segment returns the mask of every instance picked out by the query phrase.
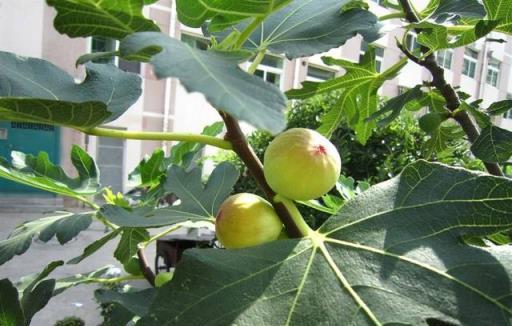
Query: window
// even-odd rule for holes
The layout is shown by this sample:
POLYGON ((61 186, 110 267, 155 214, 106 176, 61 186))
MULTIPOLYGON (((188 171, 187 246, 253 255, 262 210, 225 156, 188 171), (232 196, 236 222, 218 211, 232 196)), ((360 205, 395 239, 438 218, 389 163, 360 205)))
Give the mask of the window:
POLYGON ((198 36, 194 36, 189 34, 182 33, 181 36, 181 41, 187 44, 193 48, 199 49, 202 50, 207 50, 209 46, 209 40, 198 36))
POLYGON ((438 64, 442 67, 447 69, 451 69, 452 62, 453 56, 453 50, 449 49, 445 50, 441 50, 436 53, 436 60, 438 64))
POLYGON ((471 78, 475 78, 476 68, 478 60, 478 52, 472 49, 468 48, 465 49, 463 65, 462 74, 467 76, 471 78))
POLYGON ((420 49, 421 45, 417 42, 417 36, 415 33, 411 32, 409 32, 406 36, 406 46, 409 51, 413 52, 418 49, 420 49))
MULTIPOLYGON (((102 58, 91 60, 96 63, 108 63, 117 64, 120 69, 124 71, 136 73, 140 73, 140 63, 133 61, 127 61, 120 58, 116 61, 115 57, 111 56, 113 57, 102 58)), ((117 47, 117 42, 113 39, 101 37, 92 37, 91 42, 91 53, 102 52, 109 52, 116 51, 117 47)))
POLYGON ((266 55, 260 64, 255 72, 255 75, 260 77, 266 81, 279 87, 281 84, 281 76, 283 72, 283 59, 279 57, 270 55, 266 55))
POLYGON ((335 73, 334 71, 319 67, 310 65, 308 65, 307 74, 306 80, 311 81, 315 81, 319 82, 331 79, 335 77, 335 73))
MULTIPOLYGON (((376 70, 377 72, 381 72, 382 64, 384 53, 384 49, 379 47, 374 46, 375 52, 376 70)), ((360 56, 359 61, 361 64, 364 55, 367 51, 369 46, 368 43, 363 41, 361 44, 360 56)))
MULTIPOLYGON (((116 41, 113 39, 102 37, 92 37, 91 44, 91 51, 92 53, 103 52, 111 52, 116 50, 116 41)), ((93 60, 93 62, 98 63, 114 63, 114 57, 110 57, 108 58, 102 58, 93 60)))
POLYGON ((493 58, 491 58, 488 63, 486 81, 489 84, 497 88, 499 77, 500 62, 497 60, 493 58))
POLYGON ((100 180, 102 184, 111 186, 113 192, 123 192, 123 174, 124 152, 125 141, 121 139, 98 137, 97 148, 97 161, 100 172, 100 180))

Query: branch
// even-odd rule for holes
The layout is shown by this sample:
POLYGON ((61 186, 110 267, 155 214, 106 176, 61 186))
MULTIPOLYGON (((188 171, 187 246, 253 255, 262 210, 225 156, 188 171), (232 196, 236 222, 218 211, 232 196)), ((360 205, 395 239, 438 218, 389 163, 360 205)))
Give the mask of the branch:
MULTIPOLYGON (((422 60, 413 60, 418 64, 426 68, 432 75, 432 83, 439 91, 446 101, 447 107, 452 113, 460 107, 460 99, 452 86, 445 81, 444 74, 444 69, 437 64, 434 54, 429 54, 422 60)), ((468 139, 471 143, 475 142, 479 135, 479 131, 469 116, 466 112, 460 111, 453 115, 453 117, 459 124, 467 135, 468 139)), ((403 9, 406 19, 413 24, 420 21, 409 1, 407 0, 398 0, 403 9)), ((487 170, 491 175, 504 176, 498 164, 483 162, 487 170)), ((426 54, 429 50, 429 47, 421 46, 421 51, 426 54)), ((418 35, 422 30, 417 28, 416 31, 418 35)), ((407 51, 403 53, 407 55, 407 51)))
POLYGON ((185 141, 205 144, 228 150, 232 150, 232 146, 228 141, 216 137, 198 134, 171 132, 167 133, 161 132, 153 132, 129 131, 101 128, 94 128, 86 130, 81 130, 88 135, 126 139, 144 140, 163 141, 185 141))
POLYGON ((305 236, 298 228, 285 205, 281 202, 276 202, 273 198, 277 195, 269 186, 265 179, 262 164, 248 143, 237 121, 228 114, 224 112, 219 112, 224 121, 227 129, 226 137, 232 145, 233 149, 244 163, 253 177, 256 181, 260 189, 264 192, 266 197, 272 204, 277 214, 285 226, 288 234, 292 238, 299 238, 305 236))
POLYGON ((142 273, 147 281, 154 287, 155 285, 155 275, 151 268, 150 268, 146 257, 143 249, 139 248, 137 252, 137 255, 139 259, 139 265, 142 272, 142 273))

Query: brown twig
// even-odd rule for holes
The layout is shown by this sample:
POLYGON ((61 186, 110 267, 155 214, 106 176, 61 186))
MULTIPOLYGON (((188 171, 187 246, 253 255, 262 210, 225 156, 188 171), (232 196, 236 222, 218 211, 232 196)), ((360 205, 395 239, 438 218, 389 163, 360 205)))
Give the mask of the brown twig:
POLYGON ((155 275, 151 268, 150 268, 146 257, 143 249, 139 248, 137 252, 137 255, 139 259, 139 265, 142 272, 147 281, 151 284, 149 285, 155 286, 155 275))
POLYGON ((276 194, 269 186, 265 179, 262 164, 248 143, 237 121, 230 115, 224 112, 220 112, 220 114, 225 123, 227 130, 226 136, 225 138, 231 142, 233 149, 244 163, 251 174, 257 183, 260 189, 264 192, 266 197, 272 204, 277 214, 285 226, 288 234, 292 238, 299 238, 303 236, 294 222, 287 208, 281 203, 277 203, 273 200, 276 194))
MULTIPOLYGON (((410 52, 404 49, 402 45, 400 48, 404 54, 414 62, 426 68, 432 74, 432 85, 438 89, 441 94, 445 99, 447 108, 452 112, 456 111, 459 107, 461 103, 459 98, 453 87, 447 83, 444 77, 444 69, 437 64, 434 54, 429 54, 422 59, 416 57, 412 58, 410 56, 410 52)), ((479 136, 479 131, 467 113, 463 111, 458 111, 453 117, 463 129, 471 143, 474 143, 479 136)), ((398 0, 404 11, 406 19, 412 23, 416 23, 420 21, 408 0, 398 0)), ((498 164, 493 163, 483 162, 487 170, 491 175, 504 176, 498 164)), ((422 53, 427 53, 430 48, 423 46, 421 46, 422 53)), ((416 28, 417 35, 421 32, 421 29, 416 28)))

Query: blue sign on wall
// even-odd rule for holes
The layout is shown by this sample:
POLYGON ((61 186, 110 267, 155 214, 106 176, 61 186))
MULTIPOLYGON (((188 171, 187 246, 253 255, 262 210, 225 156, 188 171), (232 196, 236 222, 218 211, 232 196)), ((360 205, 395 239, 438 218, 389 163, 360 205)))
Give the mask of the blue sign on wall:
MULTIPOLYGON (((60 145, 60 128, 49 125, 36 123, 14 122, 0 122, 0 157, 5 157, 10 163, 11 159, 11 151, 19 151, 24 153, 36 155, 41 151, 47 152, 51 161, 55 163, 59 163, 60 145)), ((43 193, 42 191, 0 178, 0 193, 17 194, 40 192, 43 193)))

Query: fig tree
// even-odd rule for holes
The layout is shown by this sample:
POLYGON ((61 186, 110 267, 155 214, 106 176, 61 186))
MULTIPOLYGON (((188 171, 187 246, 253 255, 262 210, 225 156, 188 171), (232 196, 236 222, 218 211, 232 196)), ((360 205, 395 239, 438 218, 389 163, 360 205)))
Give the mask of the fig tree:
POLYGON ((316 131, 303 128, 294 128, 286 131, 276 137, 269 145, 264 155, 264 173, 269 186, 277 193, 292 200, 308 200, 317 198, 328 192, 335 184, 339 177, 341 169, 341 158, 335 146, 326 138, 316 131))
POLYGON ((221 244, 228 249, 254 246, 279 239, 283 226, 279 218, 270 203, 264 199, 256 195, 248 193, 241 193, 228 197, 221 206, 217 215, 216 222, 216 229, 217 237, 221 244))

